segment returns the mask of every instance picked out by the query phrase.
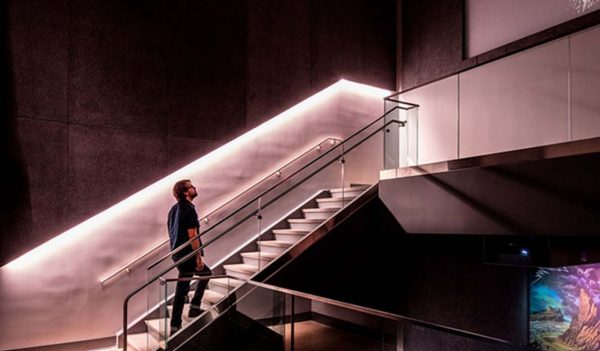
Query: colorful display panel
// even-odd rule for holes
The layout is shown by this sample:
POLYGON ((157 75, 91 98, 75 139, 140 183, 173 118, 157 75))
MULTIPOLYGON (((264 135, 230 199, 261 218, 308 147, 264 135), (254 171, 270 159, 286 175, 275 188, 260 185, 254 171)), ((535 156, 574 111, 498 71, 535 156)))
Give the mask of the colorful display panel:
POLYGON ((591 265, 555 268, 540 268, 535 274, 530 286, 530 345, 537 350, 560 351, 587 351, 600 350, 600 314, 598 310, 600 303, 600 263, 591 265))

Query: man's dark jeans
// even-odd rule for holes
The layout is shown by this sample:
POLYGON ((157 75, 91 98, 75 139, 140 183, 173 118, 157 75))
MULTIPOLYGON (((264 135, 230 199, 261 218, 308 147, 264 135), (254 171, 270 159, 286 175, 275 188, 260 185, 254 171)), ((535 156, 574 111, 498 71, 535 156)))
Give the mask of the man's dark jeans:
MULTIPOLYGON (((172 314, 170 323, 172 327, 181 327, 183 309, 185 302, 185 298, 189 292, 190 288, 190 281, 177 281, 175 296, 174 298, 172 314)), ((178 278, 188 278, 194 275, 207 276, 212 274, 212 270, 205 264, 201 271, 196 271, 196 261, 194 256, 177 267, 179 271, 178 278)), ((199 280, 190 304, 190 308, 196 308, 200 309, 202 297, 209 281, 208 279, 204 280, 199 280)))

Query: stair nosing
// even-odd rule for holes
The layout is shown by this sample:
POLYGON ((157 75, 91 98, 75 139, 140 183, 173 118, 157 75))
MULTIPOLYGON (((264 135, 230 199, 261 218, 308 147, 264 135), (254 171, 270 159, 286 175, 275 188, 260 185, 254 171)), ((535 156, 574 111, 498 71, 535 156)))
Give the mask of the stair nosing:
POLYGON ((285 247, 287 247, 292 246, 294 243, 277 240, 266 240, 265 241, 261 241, 258 243, 264 245, 268 246, 285 247))
POLYGON ((322 219, 304 219, 306 218, 300 219, 295 218, 293 219, 288 219, 286 220, 290 223, 319 223, 323 221, 322 219))
POLYGON ((258 272, 258 267, 255 266, 242 263, 237 263, 239 264, 233 264, 223 265, 224 270, 230 270, 238 272, 247 273, 254 273, 258 272))
POLYGON ((237 280, 239 279, 227 278, 216 278, 209 281, 213 283, 213 284, 218 285, 222 287, 228 288, 231 287, 236 287, 243 284, 243 281, 237 280), (228 284, 228 282, 232 282, 233 281, 237 283, 232 283, 228 284))
POLYGON ((358 196, 352 196, 350 197, 346 196, 344 197, 338 197, 324 198, 316 199, 317 202, 338 202, 344 200, 344 201, 353 199, 357 197, 358 196))
POLYGON ((360 186, 354 186, 350 187, 338 188, 329 189, 330 192, 341 192, 343 188, 344 191, 352 191, 352 192, 356 191, 365 190, 369 188, 369 185, 364 185, 360 186))
POLYGON ((247 257, 254 258, 258 259, 258 257, 252 257, 256 255, 257 256, 259 255, 265 257, 265 258, 274 259, 280 255, 273 253, 268 253, 257 251, 253 251, 251 252, 242 252, 239 254, 243 257, 247 257))
POLYGON ((330 212, 335 212, 341 208, 342 207, 332 207, 328 208, 312 208, 304 209, 301 211, 311 213, 330 212))

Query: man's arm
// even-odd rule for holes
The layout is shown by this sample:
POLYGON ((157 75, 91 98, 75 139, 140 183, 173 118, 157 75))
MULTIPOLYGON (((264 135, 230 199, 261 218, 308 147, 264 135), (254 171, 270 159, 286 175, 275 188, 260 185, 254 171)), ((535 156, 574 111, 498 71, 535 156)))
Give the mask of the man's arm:
MULTIPOLYGON (((200 242, 199 237, 197 237, 198 233, 197 228, 191 228, 187 230, 188 234, 190 240, 194 238, 196 238, 190 242, 194 251, 198 250, 200 247, 200 242)), ((201 271, 204 267, 204 263, 202 259, 201 251, 198 251, 196 255, 196 261, 197 269, 201 271)))

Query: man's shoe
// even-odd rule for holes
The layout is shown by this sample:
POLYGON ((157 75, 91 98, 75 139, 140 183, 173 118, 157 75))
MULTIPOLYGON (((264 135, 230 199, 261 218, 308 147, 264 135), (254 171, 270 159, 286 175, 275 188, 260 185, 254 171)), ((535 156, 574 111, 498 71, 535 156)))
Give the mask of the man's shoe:
POLYGON ((190 308, 188 312, 188 316, 189 318, 193 318, 197 317, 203 313, 205 311, 199 308, 190 308))
POLYGON ((170 329, 170 334, 168 335, 173 335, 178 331, 182 328, 181 327, 173 326, 171 326, 170 329))

